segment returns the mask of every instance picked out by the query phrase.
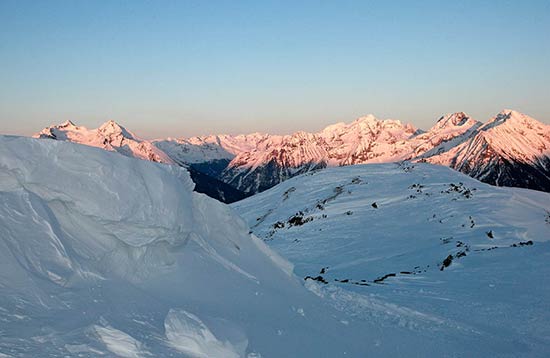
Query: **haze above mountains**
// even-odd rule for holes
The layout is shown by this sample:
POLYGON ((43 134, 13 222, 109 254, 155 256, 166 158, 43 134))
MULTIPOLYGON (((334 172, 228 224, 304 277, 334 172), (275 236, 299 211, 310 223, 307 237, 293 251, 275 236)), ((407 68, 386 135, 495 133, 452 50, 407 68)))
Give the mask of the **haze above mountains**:
POLYGON ((68 141, 98 147, 132 157, 169 164, 175 164, 189 168, 199 189, 224 202, 231 202, 267 189, 291 177, 306 172, 327 167, 358 164, 395 162, 406 160, 445 165, 492 185, 522 187, 550 192, 550 126, 519 112, 507 109, 502 111, 485 123, 481 123, 463 112, 444 115, 426 132, 397 120, 381 120, 372 115, 361 117, 350 123, 339 123, 331 125, 316 133, 300 131, 289 135, 274 135, 257 133, 236 135, 217 135, 149 140, 142 139, 114 121, 108 121, 95 130, 80 126, 69 121, 43 129, 35 137, 68 141))

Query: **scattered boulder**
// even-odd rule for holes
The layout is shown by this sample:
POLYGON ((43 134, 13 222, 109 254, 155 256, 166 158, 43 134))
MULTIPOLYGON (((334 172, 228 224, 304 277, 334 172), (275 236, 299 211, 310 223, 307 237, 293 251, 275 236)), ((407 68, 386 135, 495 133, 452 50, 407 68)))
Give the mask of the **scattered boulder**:
POLYGON ((443 271, 444 269, 445 268, 450 266, 453 260, 453 256, 451 255, 450 255, 445 258, 441 265, 440 270, 443 271))
POLYGON ((304 217, 304 213, 301 211, 288 219, 288 222, 289 226, 299 226, 304 225, 304 224, 313 220, 313 217, 304 217))

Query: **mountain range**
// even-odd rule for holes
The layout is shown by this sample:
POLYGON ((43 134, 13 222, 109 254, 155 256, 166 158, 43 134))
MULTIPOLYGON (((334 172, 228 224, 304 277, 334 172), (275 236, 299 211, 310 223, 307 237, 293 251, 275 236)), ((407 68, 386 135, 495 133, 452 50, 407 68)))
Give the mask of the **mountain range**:
POLYGON ((233 202, 255 193, 263 191, 293 176, 321 168, 359 164, 395 162, 401 161, 424 162, 448 166, 479 180, 493 185, 520 187, 550 192, 550 127, 526 115, 513 110, 503 110, 484 124, 461 112, 444 115, 427 132, 396 120, 381 120, 372 115, 359 118, 350 123, 337 123, 315 133, 301 131, 288 135, 273 135, 257 133, 242 135, 215 135, 186 138, 169 138, 161 140, 143 140, 112 120, 95 129, 88 129, 69 122, 45 128, 34 137, 69 141, 116 151, 124 155, 152 161, 183 166, 189 169, 199 191, 225 202, 233 202))

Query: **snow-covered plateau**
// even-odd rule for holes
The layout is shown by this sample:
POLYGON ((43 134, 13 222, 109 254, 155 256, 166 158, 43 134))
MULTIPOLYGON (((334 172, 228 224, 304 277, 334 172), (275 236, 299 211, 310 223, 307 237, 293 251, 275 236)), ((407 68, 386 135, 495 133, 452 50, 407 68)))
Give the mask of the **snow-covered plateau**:
MULTIPOLYGON (((345 312, 304 287, 303 280, 293 275, 292 266, 250 233, 248 225, 229 207, 202 194, 195 193, 188 172, 184 168, 130 158, 100 149, 66 142, 7 136, 0 136, 0 357, 121 357, 256 358, 402 356, 443 356, 448 352, 472 351, 453 337, 454 330, 445 327, 436 335, 426 330, 415 331, 404 326, 345 312)), ((537 309, 531 302, 526 308, 537 309)))
POLYGON ((419 337, 410 349, 428 340, 441 345, 444 353, 427 356, 464 357, 549 357, 550 350, 550 194, 525 189, 493 187, 445 167, 422 163, 402 163, 359 165, 325 169, 292 178, 268 190, 233 204, 233 208, 243 216, 255 234, 295 265, 295 273, 303 279, 306 286, 338 310, 360 320, 376 324, 380 327, 401 327, 419 337))

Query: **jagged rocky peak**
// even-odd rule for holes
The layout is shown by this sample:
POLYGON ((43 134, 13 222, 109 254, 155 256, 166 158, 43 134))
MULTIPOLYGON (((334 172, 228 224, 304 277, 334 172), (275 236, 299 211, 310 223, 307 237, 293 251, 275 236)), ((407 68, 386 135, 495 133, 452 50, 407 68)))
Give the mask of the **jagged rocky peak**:
POLYGON ((445 116, 440 117, 436 124, 437 127, 441 128, 451 126, 462 126, 466 124, 471 121, 478 122, 474 120, 468 115, 464 112, 455 112, 457 113, 452 113, 444 115, 445 116))
POLYGON ((439 132, 457 132, 455 131, 463 132, 472 129, 476 129, 483 125, 482 123, 474 119, 470 116, 464 112, 457 112, 455 113, 451 113, 441 116, 432 128, 427 132, 433 134, 439 132))

